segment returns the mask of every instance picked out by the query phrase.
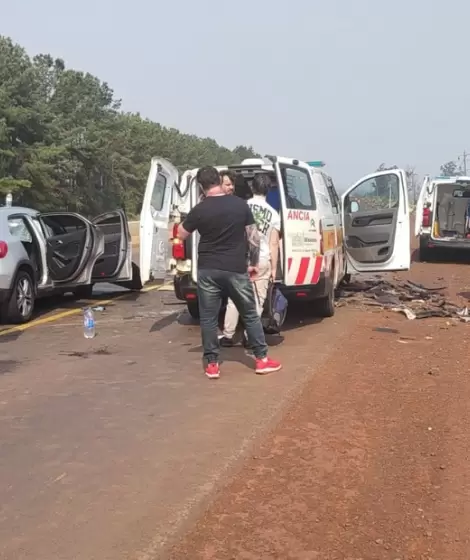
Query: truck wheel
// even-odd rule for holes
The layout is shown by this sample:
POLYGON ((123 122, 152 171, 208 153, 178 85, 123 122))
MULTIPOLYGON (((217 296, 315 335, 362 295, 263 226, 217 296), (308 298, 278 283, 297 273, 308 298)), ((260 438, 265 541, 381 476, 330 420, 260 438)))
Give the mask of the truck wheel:
POLYGON ((320 299, 315 302, 315 314, 320 317, 326 318, 334 316, 335 312, 334 293, 334 287, 332 282, 328 282, 328 295, 320 299))
POLYGON ((14 281, 10 298, 4 305, 2 314, 7 322, 17 324, 28 323, 31 319, 34 311, 35 299, 35 289, 31 274, 25 270, 19 270, 14 281))
POLYGON ((187 308, 188 312, 193 319, 198 320, 199 320, 200 316, 199 312, 199 308, 197 300, 195 301, 187 301, 187 308))

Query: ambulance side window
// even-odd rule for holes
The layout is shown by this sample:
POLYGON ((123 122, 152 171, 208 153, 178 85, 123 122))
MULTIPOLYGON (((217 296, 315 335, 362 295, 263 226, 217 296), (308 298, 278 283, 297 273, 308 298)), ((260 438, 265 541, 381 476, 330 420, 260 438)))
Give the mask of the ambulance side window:
POLYGON ((285 190, 286 202, 286 207, 289 209, 295 209, 316 210, 316 203, 313 192, 310 175, 306 170, 296 167, 281 167, 281 173, 285 190))

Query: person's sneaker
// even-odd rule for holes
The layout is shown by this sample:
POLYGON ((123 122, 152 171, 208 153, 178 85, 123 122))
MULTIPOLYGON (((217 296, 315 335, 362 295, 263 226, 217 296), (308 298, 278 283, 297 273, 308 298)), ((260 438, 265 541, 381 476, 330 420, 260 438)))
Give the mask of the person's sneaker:
POLYGON ((209 364, 208 364, 205 370, 205 372, 206 376, 210 379, 218 379, 220 376, 220 371, 219 364, 217 363, 211 363, 209 364))
POLYGON ((219 339, 219 344, 221 347, 228 348, 235 346, 234 345, 233 339, 223 336, 219 339))
POLYGON ((268 357, 264 357, 266 358, 256 360, 255 370, 256 374, 262 375, 278 371, 283 367, 280 362, 273 360, 268 357))

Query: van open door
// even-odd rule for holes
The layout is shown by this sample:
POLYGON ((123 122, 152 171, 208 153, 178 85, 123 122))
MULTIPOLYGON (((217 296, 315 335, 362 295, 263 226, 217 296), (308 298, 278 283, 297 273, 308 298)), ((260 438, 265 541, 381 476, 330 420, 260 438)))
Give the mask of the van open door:
POLYGON ((432 192, 431 186, 431 180, 429 176, 426 176, 423 183, 417 202, 416 210, 415 215, 415 236, 419 236, 421 232, 422 223, 423 219, 423 212, 425 205, 429 198, 432 192))
POLYGON ((140 219, 140 272, 142 285, 151 280, 164 280, 169 267, 169 261, 171 254, 169 220, 173 187, 178 185, 179 172, 170 162, 160 158, 152 158, 140 219))
POLYGON ((286 286, 314 285, 318 283, 322 268, 323 259, 320 253, 320 239, 318 217, 315 197, 309 164, 284 157, 276 157, 272 159, 279 189, 282 225, 281 256, 280 260, 282 268, 282 283, 286 286))
POLYGON ((409 270, 411 262, 410 237, 410 218, 406 175, 404 171, 399 169, 377 172, 363 178, 346 191, 342 196, 343 229, 349 273, 409 270))

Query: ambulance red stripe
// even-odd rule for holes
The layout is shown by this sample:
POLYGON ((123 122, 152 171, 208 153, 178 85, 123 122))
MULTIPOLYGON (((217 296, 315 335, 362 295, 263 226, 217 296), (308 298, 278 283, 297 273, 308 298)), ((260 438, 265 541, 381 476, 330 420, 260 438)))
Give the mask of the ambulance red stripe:
POLYGON ((315 259, 315 264, 313 274, 311 280, 311 284, 317 284, 320 278, 321 268, 322 270, 323 257, 318 255, 315 259))
POLYGON ((300 263, 299 268, 295 282, 296 285, 300 285, 305 284, 305 278, 306 278, 311 258, 307 257, 302 257, 300 263))

